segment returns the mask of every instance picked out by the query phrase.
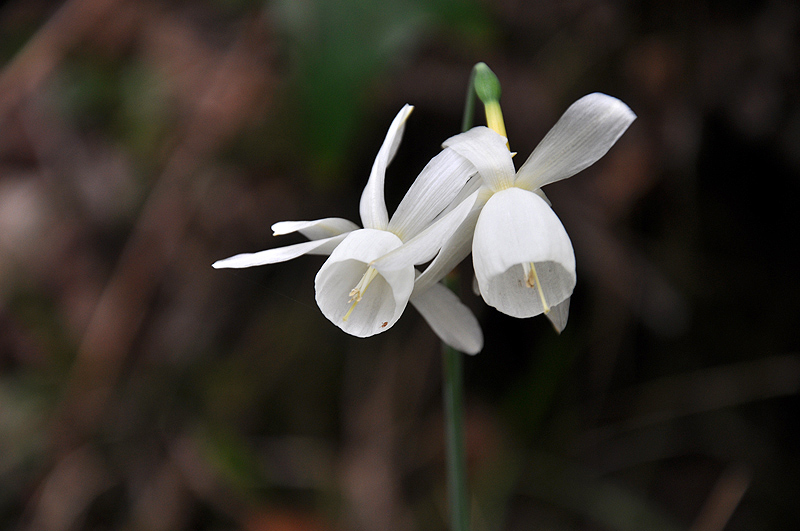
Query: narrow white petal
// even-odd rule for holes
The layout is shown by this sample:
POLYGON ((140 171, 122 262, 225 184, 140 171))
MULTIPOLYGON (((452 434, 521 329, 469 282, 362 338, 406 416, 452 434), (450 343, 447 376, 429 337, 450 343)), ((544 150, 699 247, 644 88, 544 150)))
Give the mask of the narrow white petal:
POLYGON ((515 171, 511 155, 506 144, 507 140, 489 128, 480 126, 463 133, 452 137, 443 143, 443 147, 449 147, 471 162, 483 178, 485 184, 493 191, 498 191, 506 188, 514 182, 515 171))
POLYGON ((519 170, 515 186, 529 190, 533 190, 550 183, 570 177, 589 166, 605 155, 636 117, 629 107, 620 100, 601 93, 593 93, 582 98, 572 104, 548 133, 519 170))
POLYGON ((461 302, 453 292, 440 283, 436 283, 424 292, 415 292, 411 297, 410 301, 441 340, 455 349, 468 354, 476 354, 483 348, 483 335, 479 323, 469 308, 461 302))
POLYGON ((482 210, 476 225, 473 241, 473 263, 481 294, 486 303, 509 315, 516 317, 530 317, 544 312, 546 305, 552 308, 570 296, 576 282, 574 253, 568 236, 557 216, 538 195, 518 188, 511 188, 492 195, 482 210), (531 264, 538 278, 536 287, 526 287, 525 266, 531 264))
POLYGON ((479 194, 468 215, 461 224, 446 241, 437 255, 415 282, 415 290, 425 290, 440 280, 451 271, 465 258, 470 254, 475 226, 481 210, 489 196, 484 188, 479 194))
POLYGON ((552 307, 550 312, 546 315, 555 329, 560 334, 566 326, 568 318, 570 301, 571 298, 567 298, 562 302, 552 307))
POLYGON ((475 173, 473 176, 464 186, 449 205, 445 208, 440 216, 444 215, 457 206, 468 197, 482 188, 484 188, 486 195, 486 199, 491 193, 487 187, 483 187, 483 180, 479 174, 475 173))
POLYGON ((390 125, 390 133, 396 122, 397 123, 399 120, 399 125, 389 147, 387 163, 387 167, 392 162, 398 150, 402 140, 406 123, 408 117, 414 109, 413 105, 405 104, 401 110, 390 125))
POLYGON ((362 280, 372 261, 402 244, 399 238, 390 232, 371 229, 363 229, 349 233, 334 251, 319 271, 315 280, 316 300, 323 314, 334 324, 349 334, 359 337, 367 337, 389 329, 400 317, 407 304, 412 291, 415 273, 412 266, 396 271, 378 272, 359 295, 360 299, 354 307, 351 292, 362 280))
POLYGON ((364 228, 379 229, 383 230, 387 227, 389 219, 384 197, 384 185, 386 168, 397 150, 405 127, 405 123, 413 108, 409 105, 405 105, 396 116, 391 124, 386 137, 375 159, 368 182, 363 191, 360 202, 360 215, 364 228))
POLYGON ((387 228, 406 241, 419 233, 451 203, 471 177, 476 174, 475 166, 451 149, 445 149, 430 161, 415 180, 394 213, 387 228))
POLYGON ((337 236, 281 247, 266 250, 254 253, 244 253, 214 262, 211 266, 217 269, 224 268, 245 268, 282 262, 287 261, 305 254, 330 254, 339 243, 346 238, 346 233, 337 236))
POLYGON ((361 228, 351 221, 341 218, 325 218, 320 220, 308 221, 288 221, 278 222, 272 225, 273 234, 274 236, 290 234, 294 232, 299 232, 309 239, 314 240, 335 236, 361 228))
POLYGON ((476 191, 453 210, 430 225, 416 236, 405 242, 398 248, 377 259, 373 265, 380 270, 395 270, 430 261, 439 251, 448 238, 452 236, 472 210, 478 196, 479 191, 476 191))

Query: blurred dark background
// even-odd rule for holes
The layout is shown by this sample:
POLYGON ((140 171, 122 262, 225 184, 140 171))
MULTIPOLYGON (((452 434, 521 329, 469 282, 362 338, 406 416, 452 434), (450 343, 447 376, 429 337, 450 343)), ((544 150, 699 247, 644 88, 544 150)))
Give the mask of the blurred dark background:
POLYGON ((338 216, 358 221, 358 198, 391 119, 404 103, 415 104, 400 151, 387 176, 387 198, 393 206, 443 140, 458 132, 470 68, 486 61, 500 78, 509 140, 520 164, 571 102, 589 92, 602 91, 626 101, 639 118, 599 164, 546 190, 575 244, 579 278, 566 331, 558 337, 543 317, 519 321, 500 314, 471 294, 469 260, 460 269, 463 298, 479 316, 487 341, 483 352, 465 361, 470 485, 474 530, 737 530, 800 529, 800 402, 798 212, 800 161, 800 7, 791 0, 662 2, 473 0, 297 1, 16 0, 0 9, 0 528, 24 530, 444 530, 447 526, 439 341, 412 308, 389 332, 363 341, 347 336, 324 318, 314 304, 313 279, 322 257, 245 270, 213 270, 210 263, 233 254, 302 241, 298 236, 271 237, 272 222, 338 216))

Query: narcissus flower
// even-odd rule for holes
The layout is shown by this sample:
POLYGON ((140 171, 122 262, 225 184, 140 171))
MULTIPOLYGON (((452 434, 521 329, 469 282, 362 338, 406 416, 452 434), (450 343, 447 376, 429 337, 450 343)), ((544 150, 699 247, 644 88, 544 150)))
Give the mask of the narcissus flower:
POLYGON ((306 254, 330 254, 315 278, 316 302, 325 316, 344 331, 357 337, 367 337, 391 328, 402 314, 409 301, 417 308, 436 333, 447 343, 464 352, 477 353, 482 347, 482 334, 477 320, 458 298, 437 282, 450 270, 444 271, 435 279, 427 275, 424 283, 415 288, 415 279, 419 274, 412 265, 431 260, 469 212, 471 206, 467 202, 441 216, 475 172, 474 165, 453 150, 445 149, 429 162, 414 182, 390 220, 384 198, 385 170, 398 149, 406 121, 413 108, 406 104, 395 118, 374 162, 369 179, 361 197, 359 212, 364 229, 345 219, 329 218, 306 222, 283 222, 273 225, 274 234, 301 233, 312 241, 250 254, 243 254, 213 263, 214 268, 241 268, 280 262, 306 254), (385 269, 375 262, 380 256, 407 244, 413 259, 402 267, 385 269))
POLYGON ((570 106, 516 173, 504 136, 495 133, 488 142, 486 132, 477 128, 450 139, 443 144, 476 165, 489 196, 478 217, 472 242, 473 263, 480 294, 488 304, 509 315, 522 318, 546 313, 559 331, 566 325, 569 300, 576 282, 575 259, 571 242, 563 226, 541 190, 542 186, 570 177, 594 163, 607 152, 635 119, 635 114, 621 100, 596 92, 580 99, 570 106))

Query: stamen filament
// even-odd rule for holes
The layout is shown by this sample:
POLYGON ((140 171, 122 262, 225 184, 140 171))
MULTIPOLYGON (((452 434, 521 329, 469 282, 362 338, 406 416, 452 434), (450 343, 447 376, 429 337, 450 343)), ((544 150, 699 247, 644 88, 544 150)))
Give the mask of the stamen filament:
POLYGON ((348 302, 353 304, 343 318, 343 321, 347 321, 355 308, 362 298, 366 290, 378 272, 373 266, 369 266, 367 270, 358 283, 349 293, 349 298, 348 302))
POLYGON ((536 287, 543 306, 543 310, 544 314, 548 314, 550 311, 550 307, 547 303, 542 289, 541 282, 540 282, 533 262, 522 263, 525 276, 526 287, 531 288, 536 287))

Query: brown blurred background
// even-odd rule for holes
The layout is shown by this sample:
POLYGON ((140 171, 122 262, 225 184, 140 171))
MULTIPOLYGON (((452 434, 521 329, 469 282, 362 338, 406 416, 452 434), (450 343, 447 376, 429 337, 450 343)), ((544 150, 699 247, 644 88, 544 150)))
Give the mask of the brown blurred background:
POLYGON ((313 277, 323 258, 307 256, 284 264, 237 271, 211 269, 214 259, 303 240, 298 237, 271 238, 272 222, 338 216, 358 221, 358 198, 390 120, 405 102, 417 106, 387 178, 387 198, 393 206, 442 141, 459 130, 468 74, 474 62, 486 61, 501 79, 507 130, 519 165, 570 103, 588 92, 603 91, 627 102, 639 118, 606 157, 585 172, 546 189, 575 244, 579 276, 568 327, 559 338, 542 317, 520 321, 501 315, 470 293, 470 261, 461 266, 462 297, 479 315, 486 337, 485 350, 465 361, 470 479, 474 530, 739 530, 800 528, 800 400, 800 261, 797 256, 800 151, 800 7, 791 0, 669 2, 472 0, 298 1, 16 0, 0 6, 0 528, 24 530, 442 530, 447 528, 438 341, 412 308, 391 331, 363 341, 347 336, 321 316, 313 300, 313 277))

